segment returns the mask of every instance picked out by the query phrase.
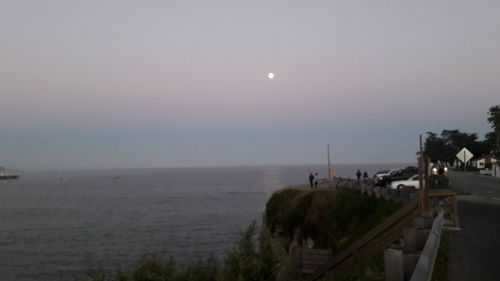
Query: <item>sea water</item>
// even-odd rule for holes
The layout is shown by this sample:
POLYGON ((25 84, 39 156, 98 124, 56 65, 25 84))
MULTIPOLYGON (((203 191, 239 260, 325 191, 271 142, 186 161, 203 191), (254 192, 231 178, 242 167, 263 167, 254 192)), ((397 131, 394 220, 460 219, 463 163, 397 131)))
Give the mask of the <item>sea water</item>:
MULTIPOLYGON (((240 232, 254 220, 260 220, 264 211, 266 202, 275 190, 288 185, 306 184, 309 172, 318 172, 320 177, 327 177, 327 167, 323 165, 311 166, 272 166, 144 169, 88 171, 20 171, 20 180, 0 181, 0 280, 72 280, 76 276, 82 276, 90 264, 98 264, 105 268, 111 268, 129 265, 146 253, 157 253, 167 256, 172 256, 180 263, 214 255, 220 257, 232 247, 240 232)), ((404 164, 334 165, 334 175, 354 178, 357 170, 367 171, 370 175, 378 170, 404 166, 404 164)))

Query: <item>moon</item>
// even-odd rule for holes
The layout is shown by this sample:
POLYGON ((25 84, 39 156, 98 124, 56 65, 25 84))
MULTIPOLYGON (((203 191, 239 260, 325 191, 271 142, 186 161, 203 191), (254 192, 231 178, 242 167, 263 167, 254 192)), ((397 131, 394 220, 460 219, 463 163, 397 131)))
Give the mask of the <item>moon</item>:
POLYGON ((267 75, 269 79, 274 79, 274 73, 270 72, 272 73, 268 73, 268 75, 267 75))

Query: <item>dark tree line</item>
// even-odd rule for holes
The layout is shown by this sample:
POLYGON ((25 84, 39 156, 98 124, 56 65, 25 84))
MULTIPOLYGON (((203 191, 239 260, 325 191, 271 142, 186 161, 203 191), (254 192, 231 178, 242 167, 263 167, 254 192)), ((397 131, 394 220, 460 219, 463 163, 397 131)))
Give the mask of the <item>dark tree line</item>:
POLYGON ((443 130, 440 135, 432 132, 427 132, 427 140, 426 138, 424 153, 431 158, 431 162, 436 163, 441 166, 452 166, 456 158, 456 154, 463 148, 466 148, 476 156, 490 153, 495 146, 494 139, 488 138, 480 142, 476 133, 469 134, 455 130, 443 130))
POLYGON ((500 126, 500 105, 490 107, 487 119, 494 131, 490 132, 486 134, 484 140, 478 140, 478 137, 476 133, 469 134, 458 130, 443 130, 440 135, 432 132, 427 132, 427 137, 425 144, 424 153, 429 156, 432 162, 442 166, 452 166, 456 158, 456 154, 464 147, 468 149, 475 156, 480 156, 486 154, 491 154, 495 156, 499 156, 500 126))
POLYGON ((491 126, 493 130, 494 131, 486 135, 486 138, 490 137, 489 138, 494 140, 495 146, 494 151, 495 149, 495 153, 496 156, 500 156, 500 105, 490 107, 488 113, 488 117, 487 119, 491 126))

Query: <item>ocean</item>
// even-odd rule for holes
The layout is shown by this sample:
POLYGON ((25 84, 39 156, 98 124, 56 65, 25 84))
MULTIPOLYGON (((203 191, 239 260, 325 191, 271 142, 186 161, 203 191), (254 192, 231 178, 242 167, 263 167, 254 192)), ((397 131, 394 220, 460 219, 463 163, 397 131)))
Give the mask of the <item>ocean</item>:
MULTIPOLYGON (((318 172, 320 177, 326 177, 327 166, 268 166, 142 169, 87 171, 20 171, 21 179, 0 182, 0 280, 72 280, 77 276, 82 276, 90 264, 98 264, 105 268, 127 266, 145 254, 156 253, 174 257, 180 264, 213 255, 221 257, 229 250, 240 233, 254 220, 260 220, 264 211, 266 202, 275 190, 288 185, 306 184, 309 172, 318 172)), ((335 175, 354 178, 357 170, 366 171, 371 175, 381 169, 404 167, 410 164, 365 164, 361 165, 333 165, 335 175)))

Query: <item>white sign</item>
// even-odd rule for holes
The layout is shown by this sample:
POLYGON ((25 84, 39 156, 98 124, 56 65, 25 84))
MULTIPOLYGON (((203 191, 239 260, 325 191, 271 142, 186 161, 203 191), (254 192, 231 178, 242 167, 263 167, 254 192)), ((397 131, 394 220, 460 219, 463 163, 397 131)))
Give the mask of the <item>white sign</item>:
POLYGON ((468 150, 464 147, 461 151, 456 154, 456 157, 461 161, 465 163, 469 161, 473 156, 473 154, 468 150))

